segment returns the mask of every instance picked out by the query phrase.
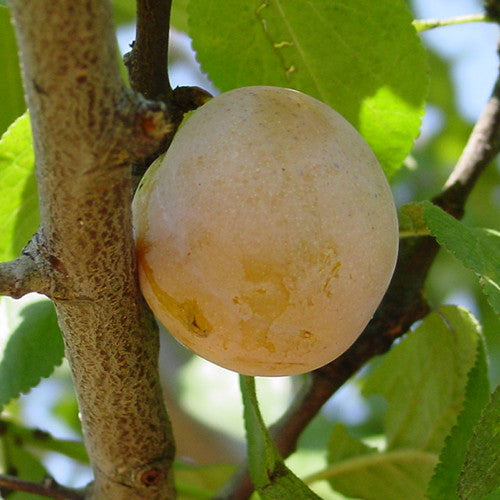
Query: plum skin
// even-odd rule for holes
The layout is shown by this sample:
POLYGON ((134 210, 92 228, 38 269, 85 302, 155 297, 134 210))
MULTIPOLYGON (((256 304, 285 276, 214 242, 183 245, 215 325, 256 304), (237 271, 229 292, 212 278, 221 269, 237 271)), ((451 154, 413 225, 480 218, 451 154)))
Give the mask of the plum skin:
POLYGON ((377 308, 387 288, 395 266, 398 244, 398 224, 392 194, 380 165, 366 142, 342 116, 325 104, 298 91, 276 87, 257 86, 237 89, 219 95, 195 111, 178 131, 166 155, 154 163, 146 173, 133 201, 134 229, 140 285, 143 294, 157 318, 175 338, 197 354, 221 366, 247 375, 276 376, 299 374, 321 367, 341 355, 357 339, 377 308))

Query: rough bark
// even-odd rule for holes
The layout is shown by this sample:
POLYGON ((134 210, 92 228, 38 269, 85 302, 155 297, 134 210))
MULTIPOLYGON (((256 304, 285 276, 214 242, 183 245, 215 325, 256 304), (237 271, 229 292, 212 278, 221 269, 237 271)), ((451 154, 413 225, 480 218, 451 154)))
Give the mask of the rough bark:
POLYGON ((33 130, 41 216, 41 225, 31 250, 44 282, 52 284, 45 291, 55 303, 78 398, 85 441, 95 478, 89 499, 174 499, 171 469, 174 452, 172 435, 162 396, 157 367, 158 351, 158 334, 152 317, 143 303, 137 283, 133 245, 130 204, 132 195, 131 164, 152 153, 171 131, 160 105, 146 102, 126 89, 119 75, 116 45, 109 2, 96 0, 70 2, 58 0, 12 0, 10 4, 20 51, 25 89, 33 130))

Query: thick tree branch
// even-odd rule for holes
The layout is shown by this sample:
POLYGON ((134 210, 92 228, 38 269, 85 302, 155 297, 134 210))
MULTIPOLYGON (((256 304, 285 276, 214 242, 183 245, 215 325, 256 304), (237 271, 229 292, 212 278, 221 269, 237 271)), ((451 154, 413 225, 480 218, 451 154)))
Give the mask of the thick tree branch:
POLYGON ((152 154, 172 131, 161 105, 148 103, 130 92, 121 80, 116 58, 117 50, 109 1, 55 2, 51 0, 10 0, 20 52, 25 90, 33 130, 41 219, 38 236, 44 264, 53 271, 54 289, 64 292, 53 296, 78 399, 85 441, 95 479, 90 497, 94 499, 174 499, 171 468, 174 455, 173 438, 163 401, 157 367, 159 337, 153 319, 143 302, 137 282, 130 206, 133 187, 131 163, 152 154))
MULTIPOLYGON (((295 451, 299 436, 329 398, 370 359, 389 350, 394 340, 404 334, 413 323, 427 314, 428 306, 422 296, 426 277, 440 248, 433 238, 426 236, 401 239, 398 261, 393 278, 386 294, 375 315, 353 346, 340 357, 327 365, 313 372, 286 412, 270 429, 271 433, 282 456, 287 457, 295 451)), ((442 191, 433 201, 456 217, 461 217, 469 194, 483 170, 500 152, 500 72, 492 94, 472 132, 465 149, 442 191)), ((252 493, 253 487, 245 463, 216 496, 216 500, 247 500, 252 493)))
POLYGON ((67 488, 59 484, 52 478, 48 477, 42 483, 38 483, 24 480, 14 476, 0 474, 0 490, 4 495, 12 491, 22 491, 24 492, 47 497, 59 500, 82 500, 85 498, 82 492, 69 488, 67 488))

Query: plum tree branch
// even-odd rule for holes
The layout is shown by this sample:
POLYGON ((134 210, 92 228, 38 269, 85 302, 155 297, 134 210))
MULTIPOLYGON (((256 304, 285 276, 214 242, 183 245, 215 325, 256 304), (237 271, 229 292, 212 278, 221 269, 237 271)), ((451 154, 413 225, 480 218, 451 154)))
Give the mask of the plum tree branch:
POLYGON ((166 101, 171 89, 167 68, 169 35, 169 24, 172 0, 137 0, 137 9, 136 39, 132 45, 132 51, 126 55, 125 62, 128 69, 131 86, 145 97, 150 99, 166 101))
POLYGON ((132 50, 123 57, 128 70, 131 87, 146 98, 164 102, 172 129, 172 133, 166 136, 164 141, 160 143, 155 151, 141 162, 137 162, 134 166, 134 175, 137 183, 154 159, 166 151, 173 137, 173 133, 181 122, 185 112, 195 109, 204 103, 210 95, 204 90, 197 87, 179 87, 175 89, 171 88, 168 71, 168 53, 170 18, 172 0, 137 0, 137 11, 136 39, 132 45, 132 50))
POLYGON ((497 155, 500 149, 500 74, 496 80, 492 93, 476 123, 460 158, 446 182, 443 191, 432 200, 442 208, 458 218, 463 216, 465 204, 472 189, 483 171, 497 155))
MULTIPOLYGON (((439 246, 433 237, 426 236, 401 239, 397 265, 389 288, 373 318, 355 343, 340 357, 312 373, 286 412, 269 430, 282 456, 286 458, 295 451, 299 436, 333 394, 370 359, 389 350, 394 340, 404 334, 413 323, 427 314, 429 308, 423 296, 423 291, 427 275, 439 250, 439 246)), ((492 94, 474 128, 463 152, 442 191, 432 201, 456 217, 461 217, 469 194, 486 166, 497 156, 500 150, 500 72, 492 94)), ((231 479, 216 496, 216 500, 247 500, 253 492, 253 486, 249 477, 247 465, 243 464, 231 479)))
POLYGON ((0 489, 5 493, 8 491, 21 491, 32 494, 52 498, 58 500, 84 500, 84 495, 82 492, 69 488, 63 486, 57 483, 54 479, 49 477, 40 483, 24 480, 14 476, 0 474, 0 489))
POLYGON ((17 299, 28 293, 42 290, 44 287, 43 279, 34 261, 29 257, 24 254, 19 257, 7 262, 0 262, 0 295, 13 297, 17 299))
MULTIPOLYGON (((156 325, 141 296, 137 280, 130 207, 133 188, 131 165, 151 155, 173 131, 162 104, 149 102, 129 90, 121 80, 116 57, 117 51, 110 1, 54 2, 50 0, 10 0, 22 65, 23 79, 34 139, 41 223, 37 236, 37 246, 43 268, 50 270, 52 297, 56 308, 79 405, 85 442, 94 475, 94 482, 86 497, 94 499, 170 499, 175 497, 172 474, 174 447, 172 432, 164 405, 157 367, 159 342, 156 325)), ((12 264, 10 284, 14 282, 12 264)))
POLYGON ((28 293, 35 292, 43 294, 53 298, 60 297, 68 298, 70 291, 64 288, 64 283, 57 284, 55 277, 57 271, 49 262, 50 258, 46 258, 39 234, 35 233, 23 250, 20 256, 12 260, 5 262, 0 262, 0 295, 5 295, 14 298, 19 298, 28 293))

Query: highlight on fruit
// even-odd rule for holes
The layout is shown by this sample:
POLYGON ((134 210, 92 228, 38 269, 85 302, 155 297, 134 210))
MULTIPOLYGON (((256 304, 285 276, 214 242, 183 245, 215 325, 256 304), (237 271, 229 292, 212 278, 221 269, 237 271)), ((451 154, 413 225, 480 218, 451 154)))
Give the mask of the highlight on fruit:
POLYGON ((278 87, 256 86, 236 89, 217 96, 195 111, 178 131, 166 155, 154 163, 146 173, 133 201, 134 226, 139 277, 143 294, 157 318, 176 339, 199 355, 221 366, 247 375, 278 376, 305 373, 329 363, 348 349, 367 325, 386 291, 395 266, 398 244, 397 216, 390 188, 376 157, 359 133, 338 113, 324 103, 298 91, 278 87))

